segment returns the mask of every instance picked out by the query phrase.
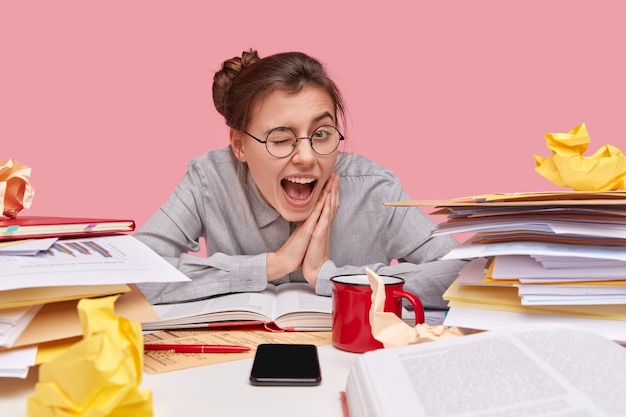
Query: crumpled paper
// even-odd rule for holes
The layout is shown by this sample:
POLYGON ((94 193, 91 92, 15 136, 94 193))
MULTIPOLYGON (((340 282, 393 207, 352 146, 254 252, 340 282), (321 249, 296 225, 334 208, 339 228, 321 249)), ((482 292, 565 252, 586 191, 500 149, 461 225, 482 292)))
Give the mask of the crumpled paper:
POLYGON ((16 218, 19 212, 24 208, 30 208, 34 195, 34 190, 30 183, 31 168, 11 158, 7 161, 0 161, 0 212, 5 216, 12 218, 16 218))
POLYGON ((587 149, 590 139, 586 127, 583 123, 566 133, 551 133, 545 134, 547 145, 552 151, 551 157, 547 158, 534 155, 536 162, 535 170, 550 181, 562 187, 570 187, 575 191, 612 191, 626 188, 626 156, 617 148, 607 143, 590 156, 583 156, 587 149))
POLYGON ((49 361, 40 366, 39 381, 36 385, 34 394, 28 398, 27 417, 65 417, 73 416, 96 417, 112 416, 119 417, 147 417, 153 415, 151 391, 138 389, 142 379, 143 357, 143 338, 140 324, 116 316, 114 312, 114 303, 118 296, 111 296, 102 298, 80 300, 78 304, 79 314, 83 330, 83 339, 49 361))
POLYGON ((372 305, 370 309, 370 322, 373 337, 382 343, 385 348, 403 346, 442 339, 446 339, 465 335, 464 331, 456 327, 449 327, 442 325, 431 326, 431 325, 420 323, 412 327, 405 322, 393 313, 384 311, 384 307, 386 295, 382 278, 369 268, 366 267, 366 273, 368 277, 372 291, 372 305))

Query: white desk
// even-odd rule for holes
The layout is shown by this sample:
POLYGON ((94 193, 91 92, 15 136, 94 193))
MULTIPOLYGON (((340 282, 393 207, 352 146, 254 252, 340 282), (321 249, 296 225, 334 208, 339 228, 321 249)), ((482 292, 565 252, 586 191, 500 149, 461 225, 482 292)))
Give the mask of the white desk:
MULTIPOLYGON (((315 387, 259 387, 250 385, 248 379, 253 359, 246 359, 225 363, 153 375, 144 374, 140 388, 152 390, 154 417, 191 416, 211 415, 216 416, 269 416, 276 417, 297 415, 301 417, 312 416, 342 417, 343 413, 339 393, 344 387, 349 370, 359 355, 342 351, 330 345, 319 347, 319 355, 322 374, 322 383, 315 387)), ((13 417, 26 416, 26 407, 27 397, 32 394, 39 375, 32 369, 27 380, 0 378, 0 416, 13 417)))

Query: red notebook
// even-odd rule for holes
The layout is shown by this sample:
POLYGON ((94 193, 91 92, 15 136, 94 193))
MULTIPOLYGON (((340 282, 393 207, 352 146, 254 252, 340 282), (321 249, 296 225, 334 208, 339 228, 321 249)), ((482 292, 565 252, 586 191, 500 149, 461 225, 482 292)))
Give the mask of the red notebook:
POLYGON ((68 217, 40 216, 22 216, 14 219, 0 217, 0 241, 4 241, 34 238, 61 237, 75 237, 113 234, 133 231, 136 223, 132 220, 118 219, 82 218, 68 217))

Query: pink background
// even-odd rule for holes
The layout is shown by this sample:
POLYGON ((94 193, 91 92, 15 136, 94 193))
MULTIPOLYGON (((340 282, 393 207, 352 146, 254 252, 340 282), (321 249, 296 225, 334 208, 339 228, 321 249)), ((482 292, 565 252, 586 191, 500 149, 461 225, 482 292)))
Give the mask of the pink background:
POLYGON ((625 28, 620 1, 419 1, 349 2, 322 0, 306 2, 284 1, 2 1, 0 8, 0 160, 15 159, 33 167, 32 181, 36 194, 32 207, 21 214, 121 217, 135 219, 140 226, 167 197, 193 156, 227 144, 227 129, 212 105, 211 80, 222 61, 252 47, 262 55, 298 49, 324 61, 345 95, 350 113, 347 150, 364 154, 396 171, 411 198, 443 198, 502 191, 536 191, 558 188, 535 172, 533 155, 550 156, 543 134, 568 131, 584 121, 592 139, 587 156, 607 142, 625 151, 626 140, 623 133, 626 62, 624 55, 625 28))

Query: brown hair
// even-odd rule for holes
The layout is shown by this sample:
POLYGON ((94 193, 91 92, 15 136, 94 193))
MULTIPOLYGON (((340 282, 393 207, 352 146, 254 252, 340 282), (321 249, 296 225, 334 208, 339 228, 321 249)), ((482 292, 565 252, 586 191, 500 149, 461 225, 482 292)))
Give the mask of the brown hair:
POLYGON ((321 88, 329 94, 335 106, 335 118, 339 117, 343 124, 344 132, 346 123, 344 102, 337 86, 330 78, 321 63, 317 60, 303 53, 297 52, 290 52, 275 54, 261 59, 255 50, 251 49, 242 53, 241 57, 234 57, 223 62, 220 71, 215 73, 213 85, 213 96, 214 104, 218 112, 224 116, 226 124, 230 127, 242 131, 246 130, 251 121, 253 110, 258 103, 274 91, 281 90, 291 93, 297 93, 307 86, 313 86, 321 88))

